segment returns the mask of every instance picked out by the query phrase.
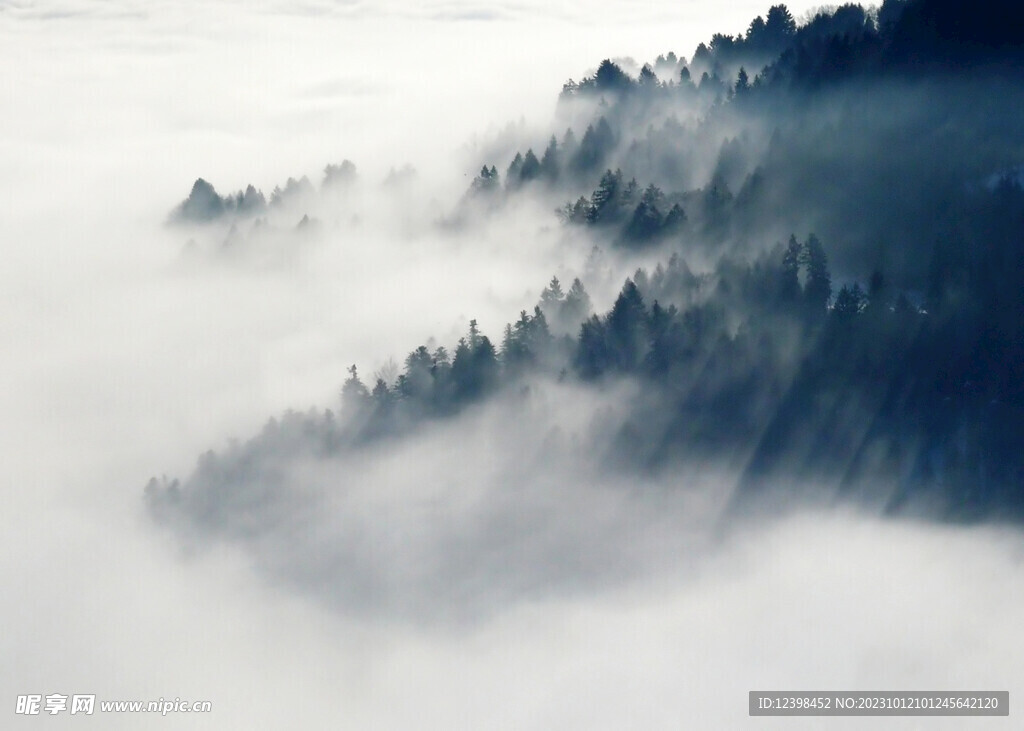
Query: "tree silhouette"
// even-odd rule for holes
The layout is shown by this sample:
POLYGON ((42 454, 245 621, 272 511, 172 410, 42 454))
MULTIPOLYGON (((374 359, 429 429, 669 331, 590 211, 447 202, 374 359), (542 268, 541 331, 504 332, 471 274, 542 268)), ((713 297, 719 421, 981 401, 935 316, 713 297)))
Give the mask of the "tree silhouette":
POLYGON ((631 279, 627 279, 623 288, 607 318, 607 341, 613 365, 622 372, 629 372, 635 369, 640 360, 644 357, 648 340, 647 323, 647 314, 641 293, 635 284, 631 279))
POLYGON ((627 91, 633 84, 632 80, 617 64, 606 58, 599 66, 595 74, 593 81, 597 91, 627 91))
POLYGON ((791 235, 783 256, 781 286, 779 295, 782 302, 787 303, 792 303, 798 300, 800 293, 799 269, 803 256, 803 248, 798 242, 795 235, 791 235))
POLYGON ((591 314, 592 304, 589 296, 579 278, 575 278, 572 283, 560 310, 560 320, 563 326, 576 326, 591 314))
POLYGON ((475 177, 471 184, 470 192, 475 195, 486 195, 494 193, 500 189, 500 177, 496 169, 493 165, 489 167, 484 165, 481 169, 479 174, 475 177))
POLYGON ((506 173, 506 186, 510 188, 517 188, 521 179, 521 173, 523 166, 523 157, 518 151, 509 166, 506 173))
POLYGON ((519 174, 521 180, 525 183, 537 179, 541 174, 541 167, 540 163, 531 149, 529 149, 523 159, 522 166, 519 174))
POLYGON ((356 412, 363 408, 369 399, 369 392, 365 386, 358 377, 357 366, 353 364, 348 370, 349 376, 342 386, 341 397, 343 409, 350 413, 356 412))
POLYGON ((832 312, 834 317, 842 321, 847 322, 860 313, 865 305, 866 298, 858 283, 854 283, 852 287, 845 285, 841 287, 836 297, 832 312))
POLYGON ((562 302, 565 296, 557 276, 553 276, 547 287, 541 292, 540 304, 543 309, 548 312, 555 312, 562 302))
POLYGON ((573 168, 578 172, 585 173, 599 168, 615 146, 615 137, 610 125, 603 115, 598 121, 596 125, 588 125, 578 148, 573 157, 573 168))
POLYGON ((812 311, 823 312, 828 306, 831 296, 831 277, 828 267, 828 260, 820 241, 815 235, 811 234, 805 243, 802 252, 801 264, 805 266, 807 271, 803 297, 812 311))
POLYGON ((588 220, 592 223, 596 223, 608 218, 613 210, 620 190, 622 177, 621 172, 617 170, 614 173, 608 169, 602 176, 598 186, 592 195, 588 220))
POLYGON ((550 182, 556 181, 559 177, 561 168, 561 155, 556 138, 552 135, 540 161, 541 175, 550 182))
POLYGON ((744 68, 740 67, 735 87, 735 94, 740 95, 746 93, 750 87, 749 78, 744 68))
POLYGON ((651 184, 644 192, 627 226, 625 233, 627 240, 639 243, 647 242, 655 238, 662 231, 664 220, 659 207, 664 201, 664 196, 657 187, 651 184))

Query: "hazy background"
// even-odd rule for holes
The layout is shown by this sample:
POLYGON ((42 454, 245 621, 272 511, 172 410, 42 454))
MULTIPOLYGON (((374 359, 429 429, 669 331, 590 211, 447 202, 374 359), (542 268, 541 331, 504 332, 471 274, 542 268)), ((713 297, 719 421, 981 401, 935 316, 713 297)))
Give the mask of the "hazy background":
MULTIPOLYGON (((141 488, 152 474, 187 475, 200 451, 246 436, 283 408, 332 405, 350 362, 370 371, 432 336, 449 346, 474 316, 491 336, 535 299, 551 274, 579 271, 581 252, 558 248, 554 217, 528 211, 508 226, 455 237, 423 225, 404 232, 369 221, 350 236, 334 236, 275 261, 255 264, 182 256, 186 236, 162 225, 199 175, 226 193, 251 183, 265 190, 306 173, 318 184, 324 164, 353 159, 370 191, 392 168, 411 162, 442 212, 454 205, 478 167, 471 146, 519 119, 543 129, 551 119, 558 89, 611 55, 646 60, 670 50, 687 56, 714 31, 739 33, 767 4, 592 2, 554 8, 546 3, 157 2, 37 3, 0 1, 0 294, 3 529, 0 684, 10 727, 60 722, 14 716, 17 694, 96 693, 99 700, 175 698, 213 701, 213 714, 159 718, 107 713, 72 722, 94 728, 425 728, 821 728, 820 720, 746 718, 746 691, 753 689, 1009 689, 1014 696, 1024 636, 1014 628, 1022 595, 1021 543, 1017 534, 883 522, 847 514, 804 515, 684 541, 659 523, 652 540, 639 541, 657 505, 628 511, 625 529, 601 533, 606 523, 582 523, 580 534, 628 540, 638 575, 623 581, 522 598, 475 623, 443 627, 336 611, 253 570, 254 556, 219 546, 191 556, 142 513, 141 488)), ((879 721, 878 728, 960 728, 956 720, 879 721)), ((502 442, 478 437, 480 459, 502 454, 502 442)), ((791 3, 797 18, 810 5, 791 3)))

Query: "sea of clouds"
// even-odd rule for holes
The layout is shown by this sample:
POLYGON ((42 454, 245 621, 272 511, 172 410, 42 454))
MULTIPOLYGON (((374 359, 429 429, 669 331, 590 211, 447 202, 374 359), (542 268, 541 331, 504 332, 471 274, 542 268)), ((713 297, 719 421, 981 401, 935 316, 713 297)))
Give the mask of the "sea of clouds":
MULTIPOLYGON (((316 514, 297 526, 267 528, 254 541, 194 540, 156 526, 144 509, 141 490, 152 474, 188 475, 199 453, 257 433, 267 418, 288 408, 331 407, 351 362, 368 375, 430 338, 450 347, 475 317, 491 337, 536 299, 552 273, 568 279, 583 270, 589 251, 566 241, 549 209, 528 200, 496 221, 458 230, 434 225, 455 206, 481 163, 479 152, 511 122, 543 146, 561 82, 592 70, 603 57, 687 54, 715 31, 738 32, 767 7, 751 2, 626 3, 450 2, 26 2, 0 1, 0 298, 3 530, 7 548, 0 559, 0 677, 5 729, 57 722, 14 715, 18 694, 96 694, 99 700, 209 699, 211 715, 156 718, 98 713, 72 722, 88 728, 750 728, 746 691, 760 689, 1020 689, 1022 544, 1015 530, 902 522, 820 507, 734 522, 720 520, 734 474, 705 469, 651 482, 601 471, 574 445, 601 445, 593 424, 629 392, 582 393, 564 384, 539 385, 527 406, 490 405, 338 469, 352 489, 332 493, 336 478, 319 465, 304 476, 316 514), (222 231, 189 232, 163 224, 199 176, 226 193, 254 184, 264 191, 347 158, 357 163, 361 187, 358 219, 328 220, 320 237, 292 241, 269 256, 222 255, 222 231), (379 187, 390 169, 410 163, 419 175, 407 201, 379 187), (327 555, 367 577, 370 596, 337 584, 338 563, 321 572, 316 560, 327 555)), ((954 718, 873 722, 876 728, 962 728, 954 718)), ((822 728, 816 719, 759 719, 756 728, 822 728)))

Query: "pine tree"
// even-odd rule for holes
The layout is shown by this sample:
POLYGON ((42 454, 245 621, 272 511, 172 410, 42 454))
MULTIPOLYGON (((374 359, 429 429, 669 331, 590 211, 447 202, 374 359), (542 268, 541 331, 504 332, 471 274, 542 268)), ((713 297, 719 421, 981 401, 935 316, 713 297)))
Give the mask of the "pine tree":
POLYGON ((557 180, 559 176, 561 164, 560 159, 560 153, 557 141, 553 134, 543 155, 540 162, 541 173, 542 177, 551 182, 557 180))
POLYGON ((656 75, 649 65, 645 64, 640 71, 638 79, 638 83, 641 89, 647 91, 657 89, 660 85, 656 75))
POLYGON ((480 336, 478 343, 473 355, 473 365, 475 380, 475 395, 480 396, 494 388, 497 384, 500 370, 497 355, 497 351, 487 336, 480 336))
POLYGON ((504 329, 501 347, 501 360, 507 372, 513 373, 517 371, 525 359, 525 354, 524 349, 511 324, 506 324, 504 329))
POLYGON ((571 160, 577 153, 579 144, 573 131, 571 128, 567 128, 563 136, 561 144, 562 158, 567 161, 571 160))
POLYGON ((670 209, 665 218, 663 226, 666 233, 671 233, 677 231, 686 223, 687 219, 685 212, 677 202, 670 209))
POLYGON ((542 291, 540 299, 540 306, 545 310, 549 312, 554 312, 561 303, 565 296, 563 292, 557 276, 553 276, 548 286, 542 291))
POLYGON ((473 375, 472 350, 464 337, 459 339, 456 347, 451 369, 451 376, 453 384, 453 397, 458 400, 466 397, 472 389, 473 383, 473 375))
POLYGON ((631 279, 627 279, 621 292, 607 318, 607 342, 612 361, 619 370, 626 372, 633 371, 644 355, 648 338, 646 309, 640 291, 631 279))
POLYGON ((597 223, 608 217, 614 207, 621 185, 621 173, 618 169, 614 173, 608 169, 602 176, 598 186, 591 197, 591 205, 588 220, 592 223, 597 223))
POLYGON ((531 181, 539 177, 541 173, 541 166, 532 149, 529 149, 523 159, 521 169, 519 173, 520 180, 524 183, 531 181))
POLYGON ((607 120, 602 116, 598 121, 596 126, 589 124, 577 151, 573 158, 573 167, 580 172, 586 172, 598 169, 615 146, 615 139, 614 134, 607 120))
POLYGON ((365 386, 358 377, 357 366, 353 364, 348 370, 349 376, 344 383, 342 387, 341 398, 344 410, 348 412, 358 411, 365 405, 369 397, 369 392, 365 386))
POLYGON ((489 167, 484 165, 478 175, 472 182, 470 190, 475 194, 489 194, 499 189, 500 185, 499 174, 494 166, 489 167))
POLYGON ((737 95, 741 95, 749 91, 750 86, 749 82, 749 78, 745 70, 742 66, 739 71, 736 83, 734 88, 737 95))
POLYGON ((595 314, 581 324, 574 361, 575 369, 583 379, 591 379, 599 377, 609 368, 611 359, 605 335, 605 325, 595 314))
POLYGON ((420 346, 406 357, 405 362, 406 369, 402 379, 400 391, 404 397, 416 400, 428 401, 431 397, 433 382, 432 370, 434 362, 426 346, 420 346))
POLYGON ((544 359, 547 355, 553 339, 549 327, 546 316, 538 304, 534 309, 534 314, 530 321, 529 340, 528 345, 533 354, 540 359, 544 359))
POLYGON ((833 316, 842 321, 848 321, 861 312, 865 303, 865 296, 859 284, 855 283, 852 287, 845 285, 840 289, 836 297, 834 306, 832 311, 833 316))
POLYGON ((382 378, 378 378, 372 391, 372 396, 375 406, 379 409, 389 407, 394 401, 394 395, 386 383, 382 378))
POLYGON ((804 244, 801 263, 806 267, 807 275, 804 287, 804 296, 805 300, 812 311, 823 312, 828 306, 831 296, 831 276, 828 269, 827 257, 819 239, 812 233, 804 244))
POLYGON ((625 231, 625 236, 628 240, 639 243, 649 241, 659 234, 663 225, 663 218, 654 201, 657 196, 648 194, 652 189, 656 190, 652 184, 641 198, 640 202, 635 209, 625 231))
POLYGON ((523 157, 518 151, 509 166, 506 173, 506 187, 513 189, 519 186, 521 177, 521 173, 523 166, 523 157))
POLYGON ((799 269, 803 254, 803 249, 797 241, 795 235, 791 235, 782 259, 782 276, 779 296, 781 301, 789 303, 798 301, 800 293, 799 269))
POLYGON ((796 32, 796 23, 787 7, 783 3, 771 7, 768 12, 765 23, 765 36, 772 43, 774 48, 781 48, 796 32))
MULTIPOLYGON (((622 188, 621 197, 618 202, 620 208, 630 209, 638 203, 640 192, 639 186, 635 178, 631 178, 629 182, 622 188)), ((619 174, 621 179, 621 172, 619 174)))
POLYGON ((575 327, 591 314, 592 308, 591 300, 579 278, 575 278, 566 296, 561 308, 560 317, 561 324, 571 327, 575 327))
POLYGON ((606 59, 601 62, 594 76, 594 86, 599 91, 622 91, 631 87, 633 83, 632 79, 616 64, 608 59, 606 59))

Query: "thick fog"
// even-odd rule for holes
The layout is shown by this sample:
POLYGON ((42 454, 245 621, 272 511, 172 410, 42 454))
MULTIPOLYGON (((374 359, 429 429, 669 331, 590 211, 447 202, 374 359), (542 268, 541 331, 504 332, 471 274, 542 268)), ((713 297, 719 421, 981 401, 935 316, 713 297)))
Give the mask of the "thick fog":
MULTIPOLYGON (((598 3, 346 2, 0 2, 0 172, 2 448, 6 550, 0 560, 4 729, 60 723, 13 713, 19 694, 96 694, 98 700, 209 700, 210 714, 97 713, 68 722, 98 729, 179 728, 823 728, 822 719, 749 719, 748 690, 1020 690, 1018 610, 1024 598, 1024 547, 1016 530, 882 518, 870 509, 822 504, 756 514, 729 511, 749 452, 728 460, 685 460, 669 475, 630 469, 618 456, 621 434, 642 395, 628 378, 589 388, 553 373, 538 375, 445 418, 410 424, 378 441, 316 453, 302 446, 331 437, 351 364, 371 389, 378 374, 391 382, 417 345, 454 350, 473 320, 497 346, 504 326, 535 306, 550 278, 585 278, 595 312, 605 312, 638 263, 653 267, 658 255, 593 252, 585 234, 560 225, 549 199, 525 195, 492 212, 466 194, 484 163, 505 170, 514 151, 543 147, 567 122, 555 103, 564 81, 589 75, 605 57, 634 69, 670 50, 687 57, 715 32, 740 32, 767 7, 754 2, 598 3), (226 199, 252 184, 267 204, 258 214, 181 221, 180 208, 200 177, 226 199), (147 504, 143 490, 154 474, 162 488, 178 478, 193 491, 183 505, 147 504)), ((874 719, 876 728, 961 728, 961 719, 874 719)), ((789 4, 797 17, 812 5, 789 4)))

